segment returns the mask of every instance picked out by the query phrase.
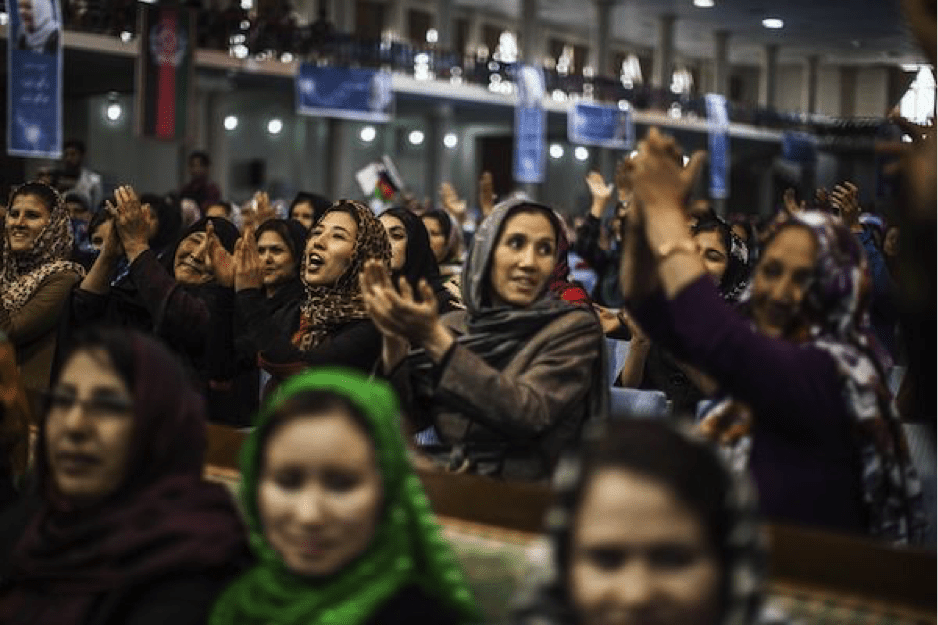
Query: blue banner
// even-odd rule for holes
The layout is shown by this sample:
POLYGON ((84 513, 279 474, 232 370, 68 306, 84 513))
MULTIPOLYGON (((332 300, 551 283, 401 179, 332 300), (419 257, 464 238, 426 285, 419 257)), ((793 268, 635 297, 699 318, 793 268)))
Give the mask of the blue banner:
POLYGON ((518 183, 538 183, 543 181, 545 173, 546 113, 543 107, 543 99, 545 92, 545 82, 543 72, 540 68, 520 64, 516 69, 515 82, 518 93, 518 102, 515 112, 514 180, 518 183))
POLYGON ((784 158, 794 162, 809 165, 814 164, 817 160, 817 138, 809 133, 801 132, 787 132, 783 135, 782 144, 782 153, 784 158))
POLYGON ((392 117, 394 101, 391 85, 391 73, 371 69, 328 67, 302 64, 295 80, 297 114, 320 116, 367 121, 386 122, 392 117))
POLYGON ((60 157, 62 142, 62 51, 62 31, 59 7, 55 0, 19 0, 18 3, 8 1, 8 6, 17 7, 9 10, 8 39, 8 154, 15 156, 54 158, 60 157))
POLYGON ((620 106, 605 106, 587 103, 576 103, 569 110, 567 116, 567 127, 568 139, 571 143, 595 146, 621 150, 631 150, 635 141, 635 132, 631 106, 627 102, 620 106))
POLYGON ((705 98, 709 129, 709 143, 710 194, 713 199, 726 199, 729 195, 729 169, 730 157, 728 108, 725 97, 717 94, 707 94, 705 98))

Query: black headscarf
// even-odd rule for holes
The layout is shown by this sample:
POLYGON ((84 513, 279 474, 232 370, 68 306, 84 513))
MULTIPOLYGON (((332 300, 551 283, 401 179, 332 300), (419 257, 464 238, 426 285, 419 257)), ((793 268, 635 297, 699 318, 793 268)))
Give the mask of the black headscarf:
POLYGON ((295 271, 293 277, 280 286, 272 297, 268 298, 268 309, 273 313, 282 309, 287 305, 294 304, 297 308, 304 298, 305 289, 299 274, 303 259, 308 233, 307 229, 299 222, 293 219, 270 219, 261 224, 256 231, 255 236, 258 241, 264 232, 272 231, 278 234, 293 256, 295 271))
POLYGON ((692 228, 692 233, 696 235, 702 232, 714 231, 718 232, 726 249, 727 263, 726 268, 719 285, 719 290, 724 300, 730 303, 738 302, 748 287, 751 271, 747 246, 737 235, 733 233, 729 224, 719 217, 714 215, 702 218, 692 228))
POLYGON ((158 220, 158 226, 157 231, 148 243, 150 247, 159 257, 178 236, 182 223, 182 218, 179 206, 168 197, 155 194, 144 194, 140 198, 141 204, 148 204, 154 212, 158 220))
POLYGON ((406 255, 404 266, 398 271, 394 272, 393 278, 396 283, 399 276, 404 276, 416 293, 420 279, 425 279, 436 295, 441 314, 455 309, 450 295, 444 286, 442 278, 429 241, 429 236, 421 218, 406 208, 394 207, 383 212, 382 215, 390 215, 400 220, 404 226, 407 234, 406 255))
POLYGON ((213 225, 215 234, 222 245, 229 254, 233 254, 235 243, 240 236, 236 227, 228 220, 220 217, 203 217, 190 226, 180 234, 170 248, 167 254, 163 255, 161 259, 164 266, 174 277, 174 258, 179 245, 188 237, 194 233, 205 232, 210 219, 213 225))

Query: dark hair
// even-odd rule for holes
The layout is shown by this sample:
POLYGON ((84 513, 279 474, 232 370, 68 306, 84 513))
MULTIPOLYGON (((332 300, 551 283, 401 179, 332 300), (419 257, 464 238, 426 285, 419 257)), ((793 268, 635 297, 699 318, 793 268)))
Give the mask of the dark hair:
MULTIPOLYGON (((732 241, 732 233, 729 225, 725 222, 717 218, 704 217, 697 221, 692 228, 692 235, 695 236, 702 233, 709 232, 714 232, 718 233, 723 244, 725 253, 727 260, 727 265, 729 265, 730 257, 733 248, 732 241)), ((725 283, 726 273, 723 274, 720 285, 722 290, 725 283)))
MULTIPOLYGON (((730 554, 729 533, 733 522, 732 513, 727 503, 732 487, 732 478, 715 454, 703 443, 695 444, 666 425, 652 421, 635 419, 606 423, 601 436, 590 436, 579 455, 582 465, 576 485, 565 493, 561 493, 561 505, 575 517, 582 503, 585 492, 594 477, 603 470, 616 469, 637 473, 664 486, 696 515, 702 525, 709 543, 719 562, 721 573, 721 598, 726 606, 730 584, 728 569, 730 554)), ((571 521, 570 531, 559 538, 557 556, 566 574, 569 570, 574 528, 571 521)))
POLYGON ((141 205, 149 204, 155 214, 158 221, 157 231, 149 242, 150 247, 157 253, 161 252, 177 238, 182 224, 182 217, 178 205, 168 196, 151 193, 145 193, 140 196, 141 205))
POLYGON ((68 149, 73 148, 80 152, 83 156, 86 152, 86 148, 84 142, 76 139, 68 139, 63 144, 63 151, 68 149))
POLYGON ((85 211, 90 210, 89 200, 87 198, 83 193, 74 191, 69 191, 64 197, 63 201, 66 203, 71 202, 75 202, 81 204, 85 211))
POLYGON ((208 208, 215 206, 221 206, 224 211, 226 216, 230 217, 233 211, 233 207, 231 203, 227 201, 221 200, 212 202, 209 206, 206 207, 206 213, 208 208))
POLYGON ((302 191, 297 193, 290 205, 287 215, 288 218, 292 218, 294 208, 301 203, 309 203, 313 210, 313 223, 317 222, 332 204, 323 196, 313 193, 302 191))
POLYGON ((420 218, 430 218, 435 220, 439 225, 443 233, 444 238, 448 240, 452 229, 453 225, 447 213, 440 209, 432 209, 425 212, 420 218))
POLYGON ((210 157, 207 152, 201 150, 197 150, 190 153, 188 157, 187 162, 191 162, 192 160, 197 159, 201 161, 204 166, 208 167, 211 165, 211 161, 210 157))
POLYGON ((564 226, 560 219, 552 208, 532 201, 522 200, 516 205, 511 207, 506 214, 501 224, 495 240, 495 246, 500 239, 509 220, 519 214, 540 214, 547 217, 554 231, 554 236, 555 244, 559 243, 561 232, 564 226))
POLYGON ((126 329, 103 325, 95 325, 77 332, 71 341, 64 357, 61 361, 62 366, 56 374, 61 376, 61 372, 70 359, 78 352, 86 350, 103 350, 108 357, 113 368, 128 388, 133 390, 136 379, 135 361, 131 343, 131 332, 126 329))
POLYGON ((95 229, 102 225, 110 219, 110 215, 106 210, 101 210, 94 213, 89 221, 87 230, 88 232, 89 239, 93 236, 95 229))
POLYGON ((47 210, 51 213, 58 205, 60 201, 60 197, 56 191, 50 186, 45 183, 37 181, 31 181, 13 188, 9 197, 8 206, 12 207, 16 198, 20 196, 30 196, 37 197, 44 205, 47 210))
POLYGON ((287 424, 300 418, 321 416, 329 412, 341 412, 350 416, 352 420, 365 436, 374 444, 374 436, 371 431, 366 417, 360 408, 348 398, 333 391, 321 389, 300 392, 288 399, 275 410, 270 416, 259 435, 257 447, 258 459, 257 467, 262 470, 266 461, 265 454, 267 443, 274 433, 287 424))
POLYGON ((259 241, 262 234, 269 231, 276 233, 283 241, 293 257, 294 264, 300 265, 305 249, 305 245, 307 233, 305 226, 291 219, 287 220, 279 219, 270 219, 259 225, 255 232, 255 239, 259 241))

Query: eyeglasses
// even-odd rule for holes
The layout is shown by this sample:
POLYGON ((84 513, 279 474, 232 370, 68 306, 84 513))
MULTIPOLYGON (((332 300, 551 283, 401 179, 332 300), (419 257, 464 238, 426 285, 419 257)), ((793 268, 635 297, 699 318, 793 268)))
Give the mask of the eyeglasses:
POLYGON ((94 416, 123 416, 132 412, 133 406, 132 401, 120 397, 102 396, 80 399, 73 393, 60 390, 52 390, 42 394, 45 404, 47 413, 54 410, 61 411, 70 411, 76 404, 81 406, 84 413, 94 416))

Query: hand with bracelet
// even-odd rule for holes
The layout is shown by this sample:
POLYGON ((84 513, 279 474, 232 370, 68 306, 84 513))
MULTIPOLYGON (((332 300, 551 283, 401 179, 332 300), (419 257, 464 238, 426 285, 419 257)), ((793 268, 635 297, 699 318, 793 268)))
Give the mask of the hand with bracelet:
POLYGON ((697 251, 697 247, 689 231, 684 203, 689 191, 706 156, 702 151, 694 153, 686 167, 681 166, 681 153, 674 138, 661 133, 655 128, 651 128, 645 140, 640 143, 637 156, 627 162, 627 175, 634 192, 636 203, 635 215, 644 226, 644 239, 656 262, 658 276, 668 298, 672 298, 685 286, 706 273, 697 251))

